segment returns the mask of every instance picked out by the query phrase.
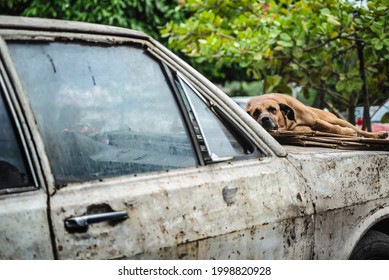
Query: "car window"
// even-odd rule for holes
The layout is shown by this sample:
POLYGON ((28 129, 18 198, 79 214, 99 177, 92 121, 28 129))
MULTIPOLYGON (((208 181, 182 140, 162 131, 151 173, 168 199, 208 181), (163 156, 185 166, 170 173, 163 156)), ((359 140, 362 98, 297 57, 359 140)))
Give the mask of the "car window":
POLYGON ((252 152, 242 145, 234 136, 231 132, 224 124, 219 116, 211 108, 196 92, 187 82, 181 81, 182 88, 185 93, 188 100, 187 108, 193 108, 193 112, 191 112, 193 122, 198 126, 202 133, 201 137, 203 138, 204 145, 208 151, 211 161, 219 161, 228 158, 232 158, 248 154, 252 152))
POLYGON ((73 43, 61 43, 57 42, 26 44, 11 41, 9 45, 12 59, 15 63, 25 91, 28 96, 46 146, 47 152, 57 184, 131 174, 186 167, 196 166, 198 161, 171 88, 160 64, 149 56, 143 49, 130 46, 101 46, 73 43))
POLYGON ((3 95, 0 93, 0 190, 3 190, 11 188, 28 186, 32 184, 31 176, 27 171, 26 162, 22 152, 21 146, 15 134, 15 130, 10 118, 9 113, 4 103, 3 95))

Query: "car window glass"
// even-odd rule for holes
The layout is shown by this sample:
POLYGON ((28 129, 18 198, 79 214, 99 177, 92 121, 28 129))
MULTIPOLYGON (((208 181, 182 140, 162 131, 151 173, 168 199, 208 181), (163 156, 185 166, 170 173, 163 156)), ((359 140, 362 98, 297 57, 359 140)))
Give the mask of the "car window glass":
POLYGON ((31 177, 27 171, 25 160, 21 151, 21 146, 17 140, 15 133, 15 130, 11 122, 8 111, 7 111, 4 103, 3 96, 0 95, 0 189, 6 189, 16 187, 21 187, 31 185, 31 177))
POLYGON ((241 155, 245 155, 247 151, 243 147, 227 128, 219 118, 195 92, 186 82, 183 82, 183 87, 188 96, 193 107, 197 118, 198 118, 199 125, 205 139, 205 142, 213 160, 225 157, 233 157, 241 155))
POLYGON ((145 53, 144 49, 127 46, 96 46, 73 43, 47 43, 25 44, 10 42, 9 47, 25 91, 28 95, 46 146, 49 158, 57 183, 73 181, 79 181, 177 168, 195 166, 197 161, 178 107, 160 64, 145 53))

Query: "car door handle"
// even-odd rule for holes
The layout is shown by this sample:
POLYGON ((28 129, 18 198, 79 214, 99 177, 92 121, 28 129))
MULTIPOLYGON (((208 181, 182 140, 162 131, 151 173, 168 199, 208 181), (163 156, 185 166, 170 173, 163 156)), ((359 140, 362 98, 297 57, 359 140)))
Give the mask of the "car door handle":
POLYGON ((128 214, 127 211, 117 211, 113 212, 110 212, 94 214, 66 218, 64 222, 65 226, 65 229, 69 232, 86 232, 90 224, 102 222, 109 222, 123 220, 128 218, 128 214))

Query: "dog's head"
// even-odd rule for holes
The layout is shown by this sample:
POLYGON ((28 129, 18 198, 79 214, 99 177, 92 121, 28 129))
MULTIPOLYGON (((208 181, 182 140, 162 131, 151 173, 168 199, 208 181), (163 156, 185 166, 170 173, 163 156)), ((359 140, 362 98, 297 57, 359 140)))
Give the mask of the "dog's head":
POLYGON ((287 129, 291 124, 291 122, 295 122, 295 117, 293 109, 289 106, 276 100, 272 98, 267 98, 259 96, 259 97, 255 98, 247 103, 246 109, 247 113, 255 119, 264 129, 269 130, 278 130, 279 128, 283 128, 287 129))

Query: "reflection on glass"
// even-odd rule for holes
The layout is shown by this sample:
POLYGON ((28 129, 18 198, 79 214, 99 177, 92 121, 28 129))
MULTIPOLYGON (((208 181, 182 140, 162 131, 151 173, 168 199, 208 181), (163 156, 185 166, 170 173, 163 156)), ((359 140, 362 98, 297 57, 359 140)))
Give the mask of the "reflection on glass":
POLYGON ((195 166, 196 162, 192 147, 172 93, 163 73, 161 66, 141 49, 127 46, 96 46, 79 44, 55 43, 23 44, 14 42, 9 44, 12 56, 35 115, 44 140, 55 177, 59 184, 71 181, 79 181, 183 167, 195 166))

